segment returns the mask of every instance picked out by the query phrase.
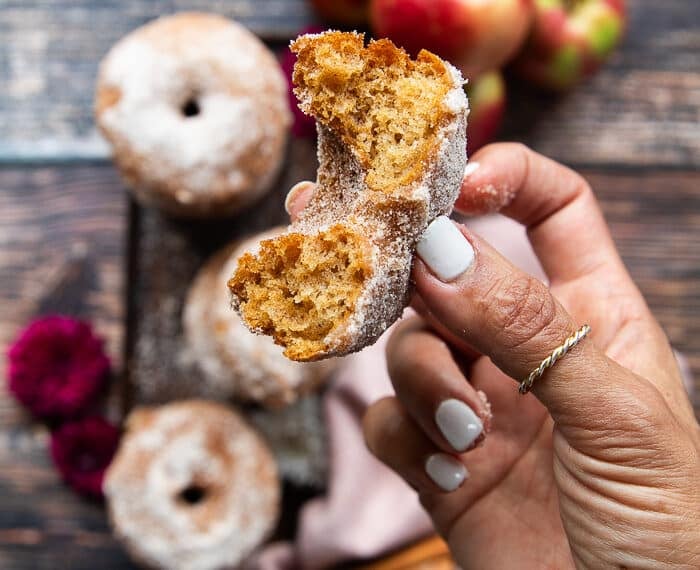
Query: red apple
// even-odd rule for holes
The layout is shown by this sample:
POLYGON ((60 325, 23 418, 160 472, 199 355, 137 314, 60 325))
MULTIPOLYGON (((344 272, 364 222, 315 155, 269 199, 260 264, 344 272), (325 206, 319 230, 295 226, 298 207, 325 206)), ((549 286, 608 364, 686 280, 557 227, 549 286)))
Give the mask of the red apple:
POLYGON ((521 54, 516 60, 515 67, 519 74, 536 85, 553 90, 563 90, 569 88, 598 69, 609 56, 622 37, 626 22, 625 0, 535 0, 535 16, 531 34, 521 54))
POLYGON ((370 7, 370 21, 375 37, 387 37, 414 55, 421 49, 426 49, 448 60, 461 69, 464 76, 471 79, 488 70, 499 68, 514 55, 526 37, 532 17, 532 0, 372 0, 370 7))
POLYGON ((501 125, 506 105, 506 89, 504 79, 499 71, 493 71, 484 74, 469 84, 466 89, 469 100, 470 112, 468 119, 467 138, 468 155, 470 156, 481 147, 493 141, 501 125))
POLYGON ((350 26, 362 25, 366 23, 368 18, 368 10, 369 0, 312 0, 312 3, 321 17, 329 22, 336 24, 342 24, 350 26))

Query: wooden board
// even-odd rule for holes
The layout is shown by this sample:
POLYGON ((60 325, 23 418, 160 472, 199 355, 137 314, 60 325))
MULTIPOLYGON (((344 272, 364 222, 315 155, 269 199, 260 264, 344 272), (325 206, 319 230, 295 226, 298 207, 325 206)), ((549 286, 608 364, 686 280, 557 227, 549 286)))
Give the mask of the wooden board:
MULTIPOLYGON (((700 161, 700 43, 700 14, 696 0, 629 0, 630 20, 629 32, 624 44, 601 73, 565 97, 553 98, 532 91, 511 80, 511 110, 503 137, 525 141, 546 154, 573 165, 652 165, 691 168, 700 161)), ((0 161, 106 158, 108 150, 93 128, 92 99, 98 61, 118 38, 154 17, 184 9, 213 11, 238 19, 266 39, 282 44, 313 19, 305 0, 133 0, 102 2, 94 0, 5 0, 0 3, 0 111, 0 161)))
POLYGON ((23 160, 105 159, 108 155, 108 148, 95 130, 92 114, 92 102, 98 63, 116 41, 130 31, 157 17, 181 11, 204 11, 218 13, 239 21, 267 40, 285 41, 314 19, 306 0, 134 0, 114 1, 92 0, 0 0, 0 9, 0 108, 2 122, 0 144, 0 159, 8 162, 23 160))

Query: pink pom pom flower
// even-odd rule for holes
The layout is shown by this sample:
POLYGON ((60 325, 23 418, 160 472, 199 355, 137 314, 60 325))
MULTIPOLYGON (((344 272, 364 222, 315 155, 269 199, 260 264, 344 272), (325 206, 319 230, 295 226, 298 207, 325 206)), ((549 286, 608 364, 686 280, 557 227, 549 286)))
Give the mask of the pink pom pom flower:
POLYGON ((52 433, 50 448, 52 459, 62 478, 68 485, 81 495, 98 499, 103 496, 102 487, 105 472, 118 448, 120 436, 119 429, 102 418, 97 416, 93 416, 76 421, 65 423, 52 433))
POLYGON ((36 320, 21 332, 8 353, 8 386, 11 393, 36 417, 48 420, 59 420, 74 417, 84 412, 96 400, 108 377, 110 362, 103 349, 103 342, 93 332, 91 327, 83 321, 63 316, 50 316, 36 320))

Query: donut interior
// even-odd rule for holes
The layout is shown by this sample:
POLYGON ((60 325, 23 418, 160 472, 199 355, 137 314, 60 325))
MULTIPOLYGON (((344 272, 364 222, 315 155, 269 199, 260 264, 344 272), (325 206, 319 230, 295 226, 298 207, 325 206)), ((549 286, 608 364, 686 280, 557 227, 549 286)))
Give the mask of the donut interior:
MULTIPOLYGON (((373 205, 365 203, 359 208, 398 207, 404 194, 412 193, 413 183, 423 179, 438 144, 438 132, 453 116, 445 107, 445 97, 454 86, 454 79, 440 59, 425 51, 414 60, 387 40, 372 42, 365 48, 362 35, 354 33, 329 32, 324 34, 303 36, 291 44, 298 57, 294 73, 295 87, 303 108, 346 146, 342 151, 352 155, 362 170, 362 191, 374 196, 373 205)), ((262 243, 258 253, 243 255, 229 286, 243 318, 252 329, 270 335, 285 348, 285 355, 294 360, 316 360, 329 352, 332 335, 349 323, 357 308, 357 302, 374 269, 369 236, 355 225, 336 223, 314 234, 290 233, 262 243)), ((317 194, 342 191, 346 181, 328 179, 318 188, 317 194), (337 185, 336 190, 322 185, 337 185)), ((334 204, 330 200, 327 220, 347 218, 352 211, 331 212, 334 204)))
POLYGON ((240 299, 243 316, 251 328, 273 336, 276 342, 286 347, 285 355, 294 360, 307 360, 315 353, 324 350, 324 338, 351 314, 364 283, 371 273, 371 269, 365 258, 363 238, 339 223, 312 236, 297 233, 285 234, 275 239, 262 241, 257 255, 245 254, 240 258, 235 276, 228 283, 230 290, 240 299))
POLYGON ((318 122, 334 131, 350 147, 366 173, 365 183, 368 189, 390 193, 423 177, 426 159, 434 148, 436 131, 448 120, 442 103, 454 84, 442 61, 430 52, 422 51, 415 61, 388 40, 373 41, 365 48, 361 34, 332 32, 314 36, 303 36, 293 42, 291 48, 299 57, 293 75, 295 90, 305 112, 314 116, 318 122))

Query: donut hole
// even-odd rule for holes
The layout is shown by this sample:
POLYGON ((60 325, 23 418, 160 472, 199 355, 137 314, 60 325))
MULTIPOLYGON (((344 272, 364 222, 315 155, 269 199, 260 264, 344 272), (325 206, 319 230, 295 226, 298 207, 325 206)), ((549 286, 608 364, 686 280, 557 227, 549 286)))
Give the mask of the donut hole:
POLYGON ((200 485, 192 483, 179 492, 178 499, 185 504, 194 506, 204 501, 207 497, 207 489, 200 485))
POLYGON ((198 116, 201 112, 201 108, 197 97, 193 96, 187 99, 181 106, 181 113, 185 118, 189 118, 198 116))
POLYGON ((236 272, 227 285, 241 302, 241 311, 246 321, 252 328, 273 336, 277 344, 285 347, 284 355, 293 360, 310 360, 329 349, 325 344, 325 338, 348 319, 353 314, 360 292, 371 273, 364 237, 339 224, 313 235, 293 233, 261 242, 258 255, 246 254, 240 258, 236 272))

